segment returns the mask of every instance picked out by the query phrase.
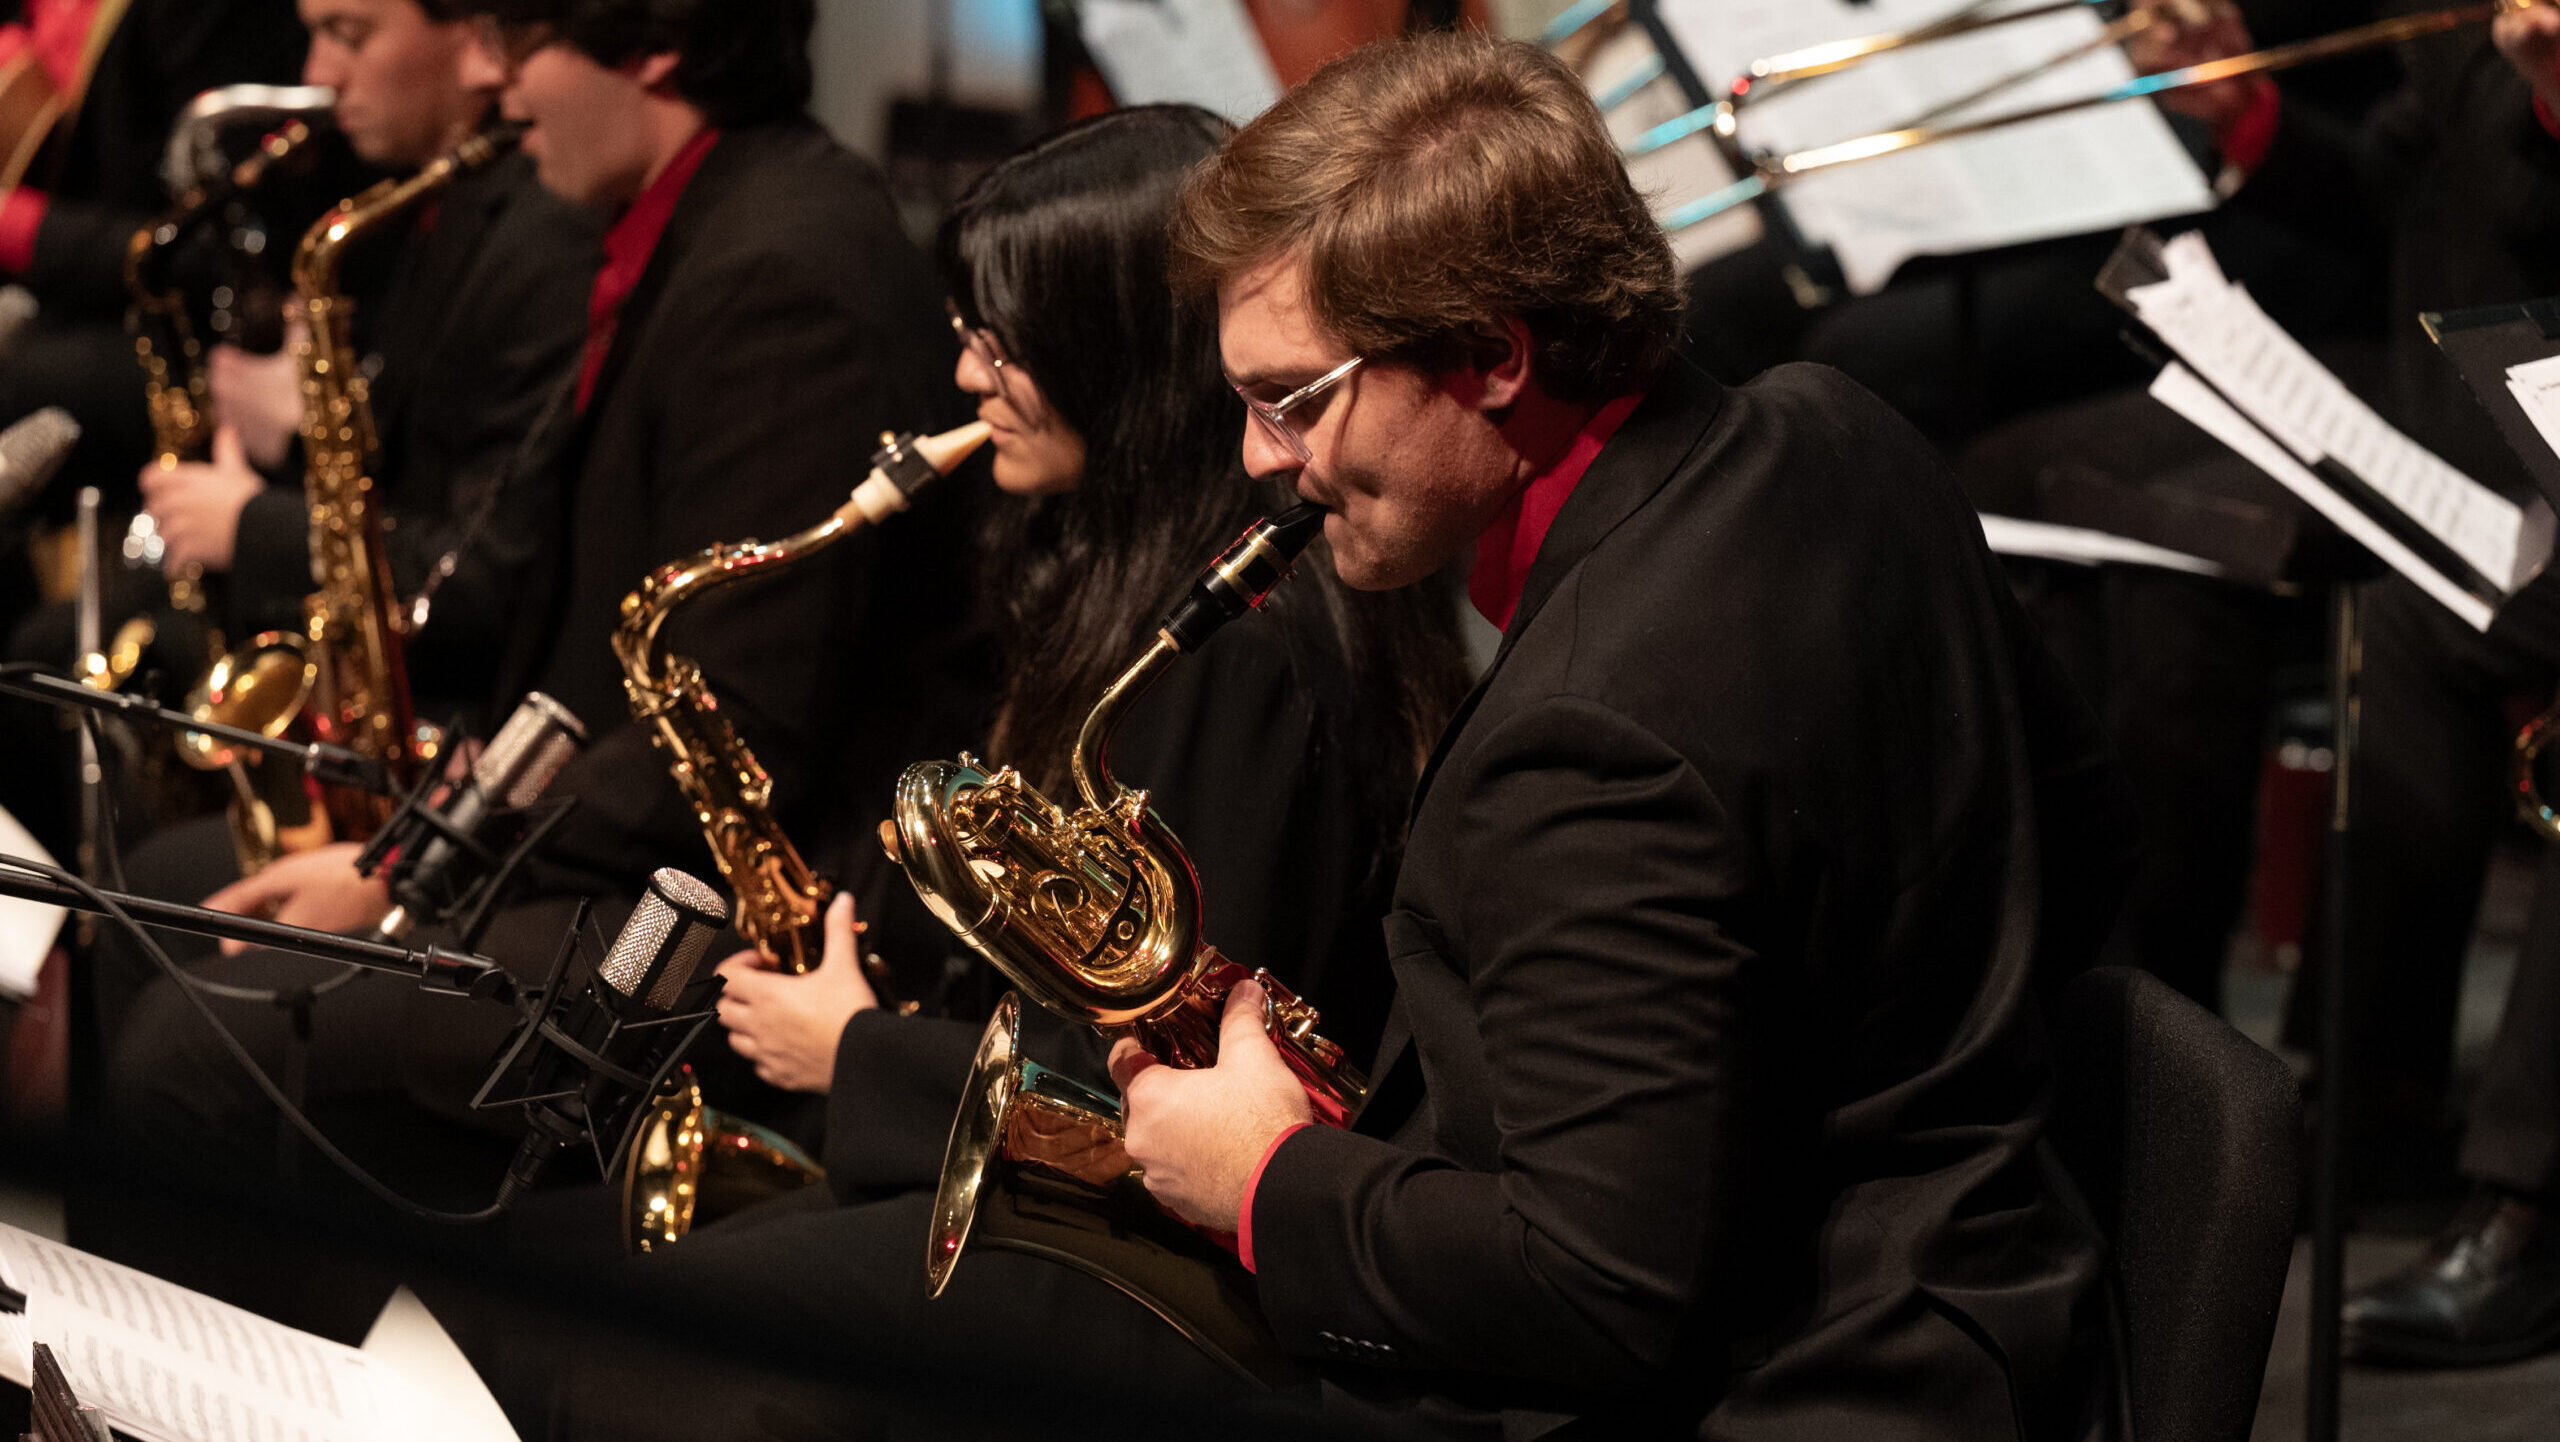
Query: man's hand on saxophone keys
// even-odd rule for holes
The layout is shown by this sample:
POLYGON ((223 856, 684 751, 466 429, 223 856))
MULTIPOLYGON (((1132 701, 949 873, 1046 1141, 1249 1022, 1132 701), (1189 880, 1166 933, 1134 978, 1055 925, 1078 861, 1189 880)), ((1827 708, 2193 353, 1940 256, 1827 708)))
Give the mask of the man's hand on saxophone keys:
POLYGON ((250 466, 239 433, 227 424, 216 431, 210 462, 188 462, 165 468, 156 463, 146 464, 139 475, 144 506, 165 545, 164 570, 193 565, 207 571, 224 572, 233 564, 240 515, 250 500, 266 488, 264 479, 250 466))
POLYGON ((880 1005, 859 961, 857 920, 851 895, 839 892, 824 915, 824 950, 819 966, 801 976, 780 972, 758 950, 745 949, 722 961, 717 969, 726 982, 718 1006, 719 1021, 727 1030, 731 1049, 752 1064, 760 1080, 787 1090, 821 1094, 829 1092, 840 1035, 855 1014, 880 1005))
POLYGON ((1306 1091, 1262 1026, 1262 989, 1248 980, 1230 990, 1221 1019, 1218 1063, 1208 1068, 1184 1069, 1162 1064, 1133 1039, 1116 1041, 1110 1055, 1110 1072, 1126 1103, 1125 1145, 1130 1159, 1144 1169, 1149 1193, 1185 1220, 1221 1231, 1235 1232, 1247 1186, 1275 1140, 1292 1128, 1314 1120, 1306 1091))

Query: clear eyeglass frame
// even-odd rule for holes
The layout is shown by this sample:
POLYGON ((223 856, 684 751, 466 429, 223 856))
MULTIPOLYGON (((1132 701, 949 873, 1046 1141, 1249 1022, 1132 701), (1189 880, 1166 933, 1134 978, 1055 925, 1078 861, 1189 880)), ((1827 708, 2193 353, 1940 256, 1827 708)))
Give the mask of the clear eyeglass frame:
POLYGON ((1046 414, 1045 400, 1007 355, 1001 342, 989 329, 969 324, 954 301, 946 299, 945 310, 952 329, 963 347, 993 374, 999 394, 1026 423, 1036 425, 1046 414))
POLYGON ((1312 451, 1305 433, 1289 417, 1290 412, 1324 395, 1364 364, 1365 357, 1355 356, 1321 376, 1276 401, 1265 402, 1249 394, 1244 386, 1229 377, 1229 384, 1269 435, 1294 455, 1301 465, 1313 462, 1312 451))

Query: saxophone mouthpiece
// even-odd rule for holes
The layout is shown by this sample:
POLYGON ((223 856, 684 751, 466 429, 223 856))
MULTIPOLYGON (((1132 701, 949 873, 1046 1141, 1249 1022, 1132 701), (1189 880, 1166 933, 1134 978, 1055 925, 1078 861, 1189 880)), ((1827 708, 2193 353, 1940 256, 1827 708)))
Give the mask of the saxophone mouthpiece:
POLYGON ((1228 622, 1260 606, 1271 590, 1289 575, 1296 559, 1320 532, 1326 511, 1319 505, 1304 503, 1256 523, 1197 579, 1185 598, 1166 619, 1162 631, 1180 652, 1193 652, 1228 622))
POLYGON ((950 472, 988 440, 992 429, 986 422, 978 421, 936 435, 884 434, 882 446, 872 455, 873 469, 854 492, 849 505, 866 520, 875 524, 907 509, 913 494, 950 472))

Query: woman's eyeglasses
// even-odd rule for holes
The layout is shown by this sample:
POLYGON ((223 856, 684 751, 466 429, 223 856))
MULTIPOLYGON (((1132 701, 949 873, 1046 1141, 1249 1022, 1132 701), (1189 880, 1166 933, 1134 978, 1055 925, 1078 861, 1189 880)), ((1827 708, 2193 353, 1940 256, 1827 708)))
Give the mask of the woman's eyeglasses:
POLYGON ((953 331, 965 349, 992 373, 999 395, 1028 423, 1036 423, 1045 416, 1045 402, 1027 375, 1011 362, 998 338, 989 329, 969 324, 953 301, 946 300, 946 312, 953 331))

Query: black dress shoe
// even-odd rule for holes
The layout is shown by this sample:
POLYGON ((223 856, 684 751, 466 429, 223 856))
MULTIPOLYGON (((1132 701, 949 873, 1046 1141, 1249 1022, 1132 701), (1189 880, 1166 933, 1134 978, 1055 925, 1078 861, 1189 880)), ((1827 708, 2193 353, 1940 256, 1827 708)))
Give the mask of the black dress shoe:
POLYGON ((2481 1186, 2419 1261, 2353 1295, 2343 1308, 2345 1353, 2356 1361, 2419 1366, 2484 1365, 2518 1360, 2560 1345, 2560 1211, 2481 1186))

